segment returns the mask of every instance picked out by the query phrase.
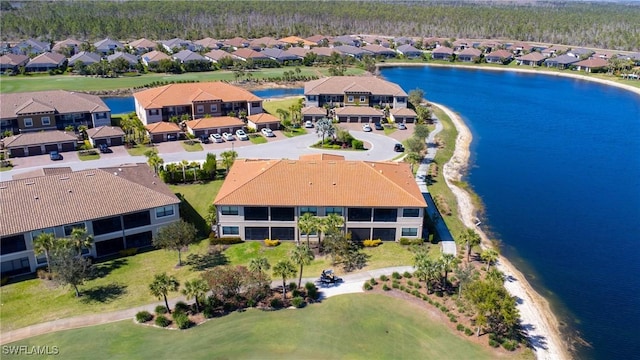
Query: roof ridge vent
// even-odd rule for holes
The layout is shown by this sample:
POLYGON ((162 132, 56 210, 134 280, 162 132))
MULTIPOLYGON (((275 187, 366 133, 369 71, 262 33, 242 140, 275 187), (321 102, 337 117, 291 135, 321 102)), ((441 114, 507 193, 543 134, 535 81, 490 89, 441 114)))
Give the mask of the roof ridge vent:
POLYGON ((36 183, 33 181, 28 181, 30 182, 26 182, 25 185, 33 185, 36 183))
POLYGON ((89 173, 84 175, 87 177, 94 176, 95 176, 95 173, 89 173))
POLYGON ((68 180, 71 178, 69 176, 66 176, 59 178, 59 180, 68 180))

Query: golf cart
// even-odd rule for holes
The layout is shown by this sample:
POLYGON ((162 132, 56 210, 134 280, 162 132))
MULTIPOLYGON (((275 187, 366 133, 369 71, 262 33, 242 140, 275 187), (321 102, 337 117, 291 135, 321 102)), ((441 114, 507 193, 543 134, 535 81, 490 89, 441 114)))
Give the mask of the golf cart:
POLYGON ((329 270, 323 270, 321 276, 319 280, 320 283, 325 284, 333 284, 342 282, 344 280, 341 278, 336 276, 331 269, 327 269, 329 270))

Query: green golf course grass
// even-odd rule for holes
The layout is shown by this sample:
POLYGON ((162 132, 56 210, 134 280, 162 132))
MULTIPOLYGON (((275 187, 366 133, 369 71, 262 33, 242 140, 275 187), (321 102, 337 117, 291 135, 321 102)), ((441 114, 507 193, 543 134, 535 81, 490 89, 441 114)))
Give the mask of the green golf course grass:
MULTIPOLYGON (((253 309, 243 312, 236 312, 207 322, 185 331, 168 330, 135 324, 132 320, 47 334, 17 342, 10 345, 42 346, 58 347, 60 357, 66 359, 194 359, 422 359, 490 359, 505 356, 498 351, 493 351, 471 342, 430 317, 425 307, 380 294, 353 294, 334 297, 298 310, 284 310, 269 312, 253 309)), ((3 355, 3 359, 12 359, 16 356, 3 355)))

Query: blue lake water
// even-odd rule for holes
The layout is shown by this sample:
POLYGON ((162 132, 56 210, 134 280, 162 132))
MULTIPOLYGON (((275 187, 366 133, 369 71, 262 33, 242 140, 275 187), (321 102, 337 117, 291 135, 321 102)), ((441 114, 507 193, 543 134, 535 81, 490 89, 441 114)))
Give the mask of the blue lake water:
MULTIPOLYGON (((127 97, 106 97, 102 99, 111 110, 111 114, 116 114, 129 113, 135 111, 134 100, 132 96, 127 97)), ((305 89, 301 88, 274 88, 270 89, 253 90, 252 93, 264 99, 291 96, 303 95, 305 89)))
POLYGON ((407 92, 416 88, 424 89, 428 100, 446 105, 461 115, 473 133, 471 166, 466 179, 483 201, 486 208, 484 221, 494 237, 502 242, 502 251, 525 275, 539 292, 551 301, 553 310, 567 326, 563 330, 568 334, 578 334, 592 346, 578 346, 577 358, 610 359, 640 358, 640 96, 627 91, 582 80, 540 75, 448 68, 419 68, 388 68, 382 70, 382 76, 401 85, 407 92))

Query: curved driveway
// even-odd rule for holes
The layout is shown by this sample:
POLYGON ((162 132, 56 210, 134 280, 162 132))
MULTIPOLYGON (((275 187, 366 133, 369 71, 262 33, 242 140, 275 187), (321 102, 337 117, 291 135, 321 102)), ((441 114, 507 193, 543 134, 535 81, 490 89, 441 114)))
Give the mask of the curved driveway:
MULTIPOLYGON (((277 131, 277 137, 285 138, 270 141, 263 144, 249 144, 245 142, 234 141, 233 148, 238 154, 239 158, 279 159, 283 158, 298 159, 301 154, 328 153, 343 155, 348 160, 358 160, 379 161, 390 160, 398 154, 393 151, 393 147, 398 141, 390 137, 372 132, 364 132, 351 130, 352 135, 356 138, 370 144, 370 148, 365 151, 343 151, 311 148, 310 146, 319 141, 318 135, 313 133, 286 139, 281 132, 277 131)), ((0 180, 9 180, 13 175, 38 169, 44 167, 55 167, 66 166, 71 167, 74 171, 102 167, 113 167, 128 163, 147 162, 146 156, 131 156, 121 147, 116 147, 113 154, 101 154, 100 160, 88 161, 79 161, 76 153, 63 153, 67 159, 53 163, 47 155, 15 159, 15 163, 20 163, 13 170, 0 173, 0 180)), ((218 147, 211 149, 212 145, 205 145, 205 150, 196 152, 179 151, 165 153, 160 149, 160 155, 166 163, 179 162, 183 160, 192 161, 204 161, 207 153, 213 153, 217 155, 232 148, 230 143, 226 141, 224 148, 218 147)), ((411 133, 408 128, 407 135, 411 133)), ((160 148, 166 143, 161 143, 160 148)), ((177 142, 172 144, 179 145, 177 142)))

